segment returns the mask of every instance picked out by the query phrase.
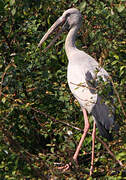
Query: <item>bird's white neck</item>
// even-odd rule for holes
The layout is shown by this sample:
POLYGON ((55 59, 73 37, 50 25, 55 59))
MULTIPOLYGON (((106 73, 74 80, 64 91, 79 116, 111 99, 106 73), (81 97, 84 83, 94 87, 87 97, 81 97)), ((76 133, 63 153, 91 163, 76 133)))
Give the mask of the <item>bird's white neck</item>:
POLYGON ((76 35, 79 27, 77 26, 73 26, 70 30, 66 38, 65 43, 65 50, 68 58, 69 60, 69 57, 72 51, 73 50, 77 49, 75 45, 76 35))

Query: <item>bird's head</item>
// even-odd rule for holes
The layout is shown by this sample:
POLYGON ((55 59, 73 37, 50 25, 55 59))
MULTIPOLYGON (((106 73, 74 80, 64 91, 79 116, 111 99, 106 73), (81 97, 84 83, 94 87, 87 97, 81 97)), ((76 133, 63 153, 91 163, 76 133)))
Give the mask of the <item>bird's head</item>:
POLYGON ((65 23, 67 23, 70 29, 74 26, 79 26, 81 23, 81 14, 79 10, 75 8, 71 8, 67 10, 66 10, 61 17, 62 18, 66 19, 65 20, 65 23))
POLYGON ((39 47, 41 46, 43 42, 47 39, 50 34, 52 34, 61 24, 62 28, 59 31, 57 35, 52 41, 46 48, 45 50, 46 50, 55 43, 55 42, 59 37, 60 35, 64 30, 69 28, 70 29, 74 26, 78 26, 78 28, 81 24, 81 14, 79 10, 75 8, 71 8, 67 10, 62 14, 62 16, 58 18, 56 22, 54 23, 43 37, 39 43, 38 46, 39 47))

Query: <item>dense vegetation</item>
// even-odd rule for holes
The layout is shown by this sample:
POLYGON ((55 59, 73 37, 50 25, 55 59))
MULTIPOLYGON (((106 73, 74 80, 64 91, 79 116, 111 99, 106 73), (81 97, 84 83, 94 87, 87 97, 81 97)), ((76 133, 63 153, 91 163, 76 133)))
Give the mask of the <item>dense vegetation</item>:
MULTIPOLYGON (((72 7, 80 9, 83 19, 83 23, 79 33, 78 32, 77 46, 92 56, 109 72, 114 91, 113 99, 116 110, 116 122, 120 128, 113 131, 113 141, 108 142, 110 148, 119 160, 124 164, 123 168, 110 156, 100 142, 96 140, 95 151, 95 167, 93 176, 89 179, 126 179, 126 47, 126 39, 125 35, 126 21, 125 23, 126 15, 125 0, 111 0, 107 1, 101 0, 92 1, 86 0, 73 0, 69 1, 63 0, 47 0, 0 0, 0 93, 0 179, 12 180, 19 179, 85 179, 89 178, 89 172, 91 156, 91 134, 87 136, 79 157, 79 170, 73 163, 73 167, 67 172, 59 172, 55 167, 55 163, 59 162, 66 163, 71 159, 82 133, 77 128, 83 129, 83 117, 78 104, 72 95, 68 87, 66 79, 67 61, 64 49, 64 41, 67 33, 64 33, 54 46, 47 52, 43 54, 42 50, 50 42, 50 38, 43 45, 41 49, 37 49, 37 44, 46 31, 65 10, 72 7)), ((93 122, 91 116, 89 121, 93 122)), ((93 131, 91 127, 90 133, 93 131)))

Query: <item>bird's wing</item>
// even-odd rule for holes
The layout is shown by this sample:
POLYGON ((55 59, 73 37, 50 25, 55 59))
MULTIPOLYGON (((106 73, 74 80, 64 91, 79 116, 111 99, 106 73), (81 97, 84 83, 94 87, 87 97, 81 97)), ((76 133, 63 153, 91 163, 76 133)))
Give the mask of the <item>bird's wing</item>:
POLYGON ((109 79, 109 74, 104 70, 106 69, 101 68, 97 68, 97 70, 95 73, 95 77, 93 73, 93 78, 90 73, 87 73, 87 82, 88 86, 95 87, 96 89, 95 93, 97 93, 97 101, 95 105, 93 107, 91 113, 93 116, 95 120, 97 126, 101 135, 106 138, 110 140, 112 139, 111 134, 109 134, 109 131, 114 122, 114 110, 115 112, 113 105, 112 99, 110 95, 112 95, 112 85, 109 79))
POLYGON ((72 93, 78 101, 81 106, 87 109, 88 112, 91 112, 91 110, 95 104, 97 100, 97 94, 95 92, 95 88, 89 85, 88 81, 86 80, 89 79, 90 79, 89 74, 86 74, 87 70, 82 68, 82 66, 75 64, 71 64, 73 65, 68 66, 68 82, 70 89, 72 93))

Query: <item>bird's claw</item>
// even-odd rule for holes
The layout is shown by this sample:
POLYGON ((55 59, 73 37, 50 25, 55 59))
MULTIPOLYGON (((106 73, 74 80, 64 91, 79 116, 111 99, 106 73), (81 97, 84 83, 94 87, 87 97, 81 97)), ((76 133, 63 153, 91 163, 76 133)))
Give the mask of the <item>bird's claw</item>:
POLYGON ((63 166, 57 167, 57 169, 63 171, 64 172, 70 169, 71 165, 73 164, 71 162, 63 166))

